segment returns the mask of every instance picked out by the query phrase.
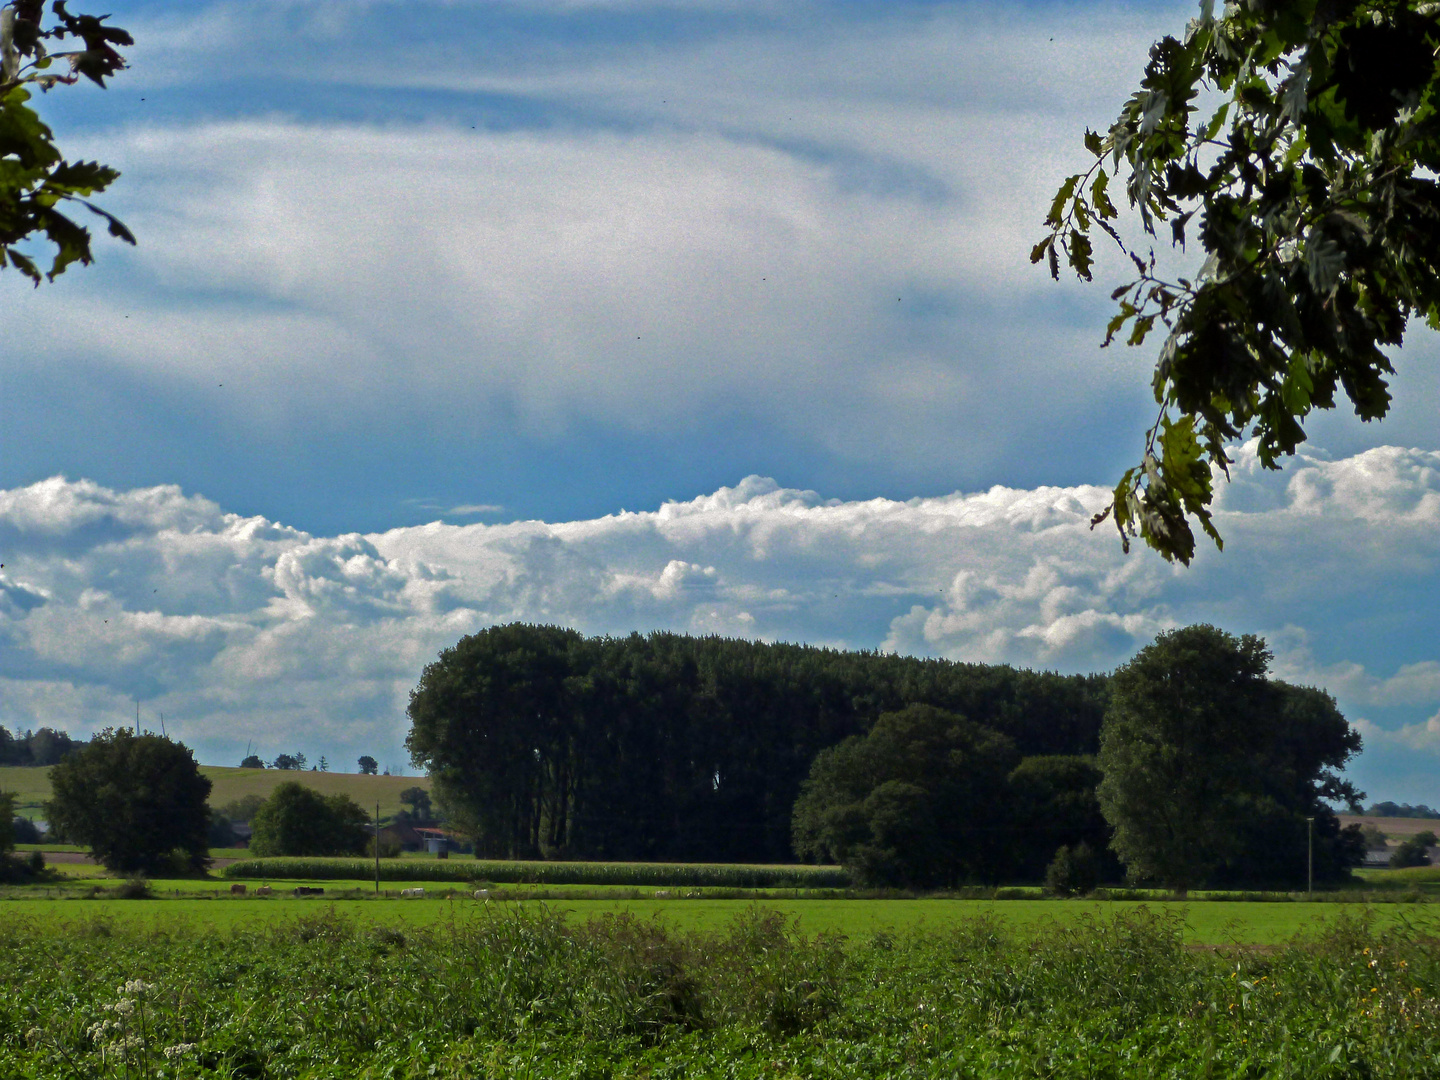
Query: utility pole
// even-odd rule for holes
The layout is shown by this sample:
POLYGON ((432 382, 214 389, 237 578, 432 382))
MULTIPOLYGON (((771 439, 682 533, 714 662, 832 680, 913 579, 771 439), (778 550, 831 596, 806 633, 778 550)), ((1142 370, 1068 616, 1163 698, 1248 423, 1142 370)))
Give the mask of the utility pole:
POLYGON ((1313 830, 1315 817, 1307 817, 1307 896, 1313 896, 1313 830))
POLYGON ((135 733, 137 738, 139 737, 140 733, 139 706, 138 697, 135 702, 136 708, 135 733))
POLYGON ((163 712, 160 712, 159 715, 162 728, 162 737, 168 738, 168 736, 165 729, 163 712))
POLYGON ((380 890, 380 805, 377 800, 374 830, 375 860, 375 892, 378 897, 380 890))

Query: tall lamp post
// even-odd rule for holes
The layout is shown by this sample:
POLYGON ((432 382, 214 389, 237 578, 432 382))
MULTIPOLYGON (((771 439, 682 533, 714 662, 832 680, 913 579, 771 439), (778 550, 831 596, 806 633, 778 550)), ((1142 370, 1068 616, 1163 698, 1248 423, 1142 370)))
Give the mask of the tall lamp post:
POLYGON ((1314 817, 1310 815, 1307 819, 1307 896, 1313 896, 1313 847, 1314 817))

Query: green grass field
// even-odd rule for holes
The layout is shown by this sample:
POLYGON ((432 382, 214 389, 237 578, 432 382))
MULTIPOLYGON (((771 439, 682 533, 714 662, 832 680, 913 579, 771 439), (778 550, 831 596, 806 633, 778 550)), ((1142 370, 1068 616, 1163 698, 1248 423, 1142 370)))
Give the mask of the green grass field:
MULTIPOLYGON (((218 766, 200 766, 200 772, 212 781, 210 806, 219 807, 251 793, 266 798, 280 782, 297 781, 325 795, 340 793, 346 794, 372 813, 378 799, 382 817, 391 816, 402 808, 398 795, 405 789, 417 786, 430 790, 430 778, 423 776, 374 776, 333 772, 257 770, 218 766)), ((43 816, 40 805, 51 797, 48 768, 0 766, 0 791, 11 791, 18 795, 17 812, 32 819, 43 816)))
POLYGON ((48 768, 32 768, 12 766, 0 766, 0 791, 11 792, 17 795, 16 812, 22 816, 33 819, 43 817, 40 805, 51 797, 48 768))

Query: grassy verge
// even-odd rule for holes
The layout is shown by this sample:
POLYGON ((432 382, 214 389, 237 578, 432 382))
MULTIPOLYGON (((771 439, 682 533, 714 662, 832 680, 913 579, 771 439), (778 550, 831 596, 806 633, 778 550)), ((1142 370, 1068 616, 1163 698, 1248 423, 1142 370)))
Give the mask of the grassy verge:
POLYGON ((210 934, 130 926, 102 918, 48 923, 23 917, 0 923, 0 952, 14 959, 0 968, 0 1074, 8 1078, 237 1076, 297 1080, 343 1077, 531 1078, 686 1077, 1033 1077, 1413 1077, 1431 1075, 1440 1053, 1440 954, 1427 930, 1400 921, 1387 927, 1345 912, 1302 939, 1272 951, 1188 949, 1182 914, 1137 906, 1114 917, 1018 927, 982 913, 944 927, 852 937, 808 932, 777 911, 746 907, 711 929, 685 930, 630 915, 565 919, 548 910, 474 904, 427 923, 365 921, 328 906, 253 930, 237 927, 221 944, 210 934))

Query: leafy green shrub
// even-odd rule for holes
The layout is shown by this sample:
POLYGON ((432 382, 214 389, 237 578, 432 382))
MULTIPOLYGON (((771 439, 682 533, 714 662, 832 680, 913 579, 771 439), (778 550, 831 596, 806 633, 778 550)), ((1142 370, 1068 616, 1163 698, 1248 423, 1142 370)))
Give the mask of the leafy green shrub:
MULTIPOLYGON (((399 858, 403 849, 400 841, 391 836, 387 836, 382 833, 378 839, 379 857, 383 859, 390 859, 399 858)), ((368 841, 368 848, 366 853, 371 860, 376 857, 377 838, 372 835, 368 841)))
POLYGON ((118 899, 130 899, 135 900, 154 899, 155 895, 147 879, 142 875, 132 875, 112 890, 111 895, 118 899))
POLYGON ((38 829, 30 819, 23 817, 15 817, 13 821, 13 835, 15 844, 37 844, 41 842, 41 837, 38 829))
POLYGON ((1423 866, 1428 866, 1432 863, 1427 851, 1436 844, 1436 837, 1433 832, 1425 831, 1414 835, 1402 842, 1390 857, 1388 865, 1392 868, 1405 868, 1423 866))
POLYGON ((1099 860, 1089 845, 1082 841, 1073 847, 1061 846, 1046 871, 1045 879, 1046 889, 1059 896, 1085 895, 1091 892, 1099 885, 1099 860))

